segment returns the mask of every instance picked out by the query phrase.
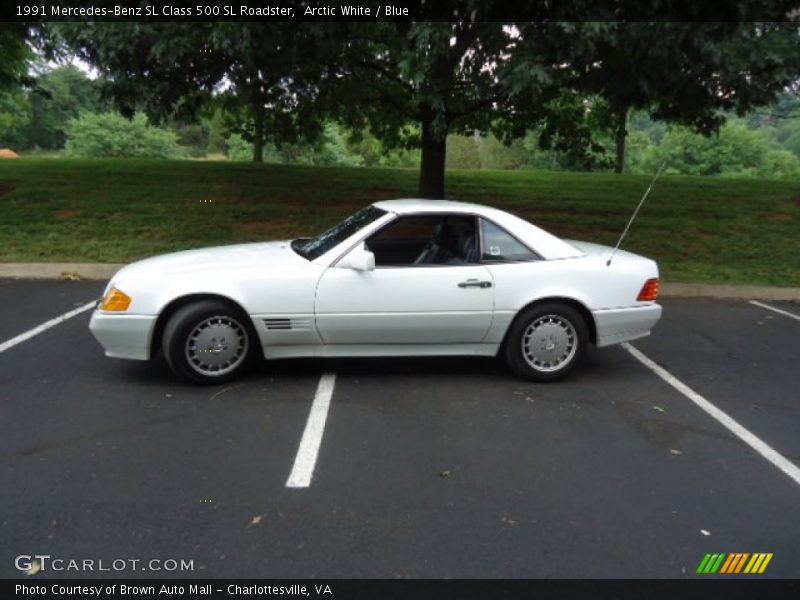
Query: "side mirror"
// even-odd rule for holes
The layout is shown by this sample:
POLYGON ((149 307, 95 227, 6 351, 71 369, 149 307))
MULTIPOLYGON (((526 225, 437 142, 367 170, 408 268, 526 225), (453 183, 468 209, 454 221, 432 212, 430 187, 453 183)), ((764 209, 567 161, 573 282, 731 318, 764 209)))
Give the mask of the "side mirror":
POLYGON ((375 256, 371 251, 367 250, 365 245, 364 244, 354 249, 338 263, 338 267, 349 268, 358 271, 370 271, 375 269, 375 256))

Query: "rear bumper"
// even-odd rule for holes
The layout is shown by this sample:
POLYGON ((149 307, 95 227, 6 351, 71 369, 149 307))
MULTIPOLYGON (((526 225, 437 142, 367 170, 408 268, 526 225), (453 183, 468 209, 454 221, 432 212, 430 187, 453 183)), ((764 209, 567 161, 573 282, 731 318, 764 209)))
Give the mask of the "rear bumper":
POLYGON ((92 333, 104 349, 107 357, 143 360, 149 359, 152 333, 156 322, 157 316, 117 314, 110 314, 95 310, 92 315, 89 327, 92 333))
POLYGON ((660 318, 662 313, 662 306, 655 304, 637 307, 591 311, 595 321, 597 336, 597 346, 601 347, 628 341, 647 336, 660 318))

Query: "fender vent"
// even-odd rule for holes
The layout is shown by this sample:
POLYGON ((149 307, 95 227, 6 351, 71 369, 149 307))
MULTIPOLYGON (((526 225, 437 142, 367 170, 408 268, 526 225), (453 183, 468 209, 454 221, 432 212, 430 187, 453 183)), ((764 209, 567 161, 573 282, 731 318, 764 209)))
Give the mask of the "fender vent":
POLYGON ((267 330, 310 330, 310 320, 306 319, 274 318, 263 319, 267 330))

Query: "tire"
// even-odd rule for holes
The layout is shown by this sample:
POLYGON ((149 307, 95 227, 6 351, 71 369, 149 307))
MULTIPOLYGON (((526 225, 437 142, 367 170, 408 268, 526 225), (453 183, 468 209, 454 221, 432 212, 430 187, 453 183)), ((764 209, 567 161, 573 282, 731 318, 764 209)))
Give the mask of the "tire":
POLYGON ((258 340, 247 315, 226 303, 215 300, 205 300, 192 303, 177 310, 168 321, 163 333, 162 344, 166 361, 174 373, 193 382, 208 385, 227 382, 242 376, 252 365, 258 340))
POLYGON ((588 326, 582 315, 575 309, 567 305, 558 303, 548 303, 533 306, 521 312, 511 326, 505 345, 505 356, 507 364, 520 377, 535 381, 554 381, 567 375, 579 362, 583 356, 588 342, 588 326))

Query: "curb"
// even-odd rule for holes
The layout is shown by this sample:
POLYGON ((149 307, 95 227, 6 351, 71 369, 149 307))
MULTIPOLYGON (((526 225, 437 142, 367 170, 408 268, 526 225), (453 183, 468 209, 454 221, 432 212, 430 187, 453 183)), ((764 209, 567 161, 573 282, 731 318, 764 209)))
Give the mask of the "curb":
MULTIPOLYGON (((791 288, 745 285, 687 283, 671 283, 663 282, 661 288, 661 297, 702 297, 724 299, 757 299, 779 301, 791 301, 800 302, 800 288, 791 288)), ((87 263, 0 263, 0 278, 32 279, 93 280, 108 280, 125 264, 87 263)))
POLYGON ((87 263, 0 263, 0 278, 31 279, 51 279, 74 280, 82 279, 93 280, 108 280, 125 264, 87 263))
POLYGON ((756 299, 778 301, 789 301, 800 302, 800 288, 788 288, 765 286, 718 284, 681 283, 662 283, 661 288, 661 295, 665 297, 702 297, 724 299, 741 299, 745 300, 756 299))

